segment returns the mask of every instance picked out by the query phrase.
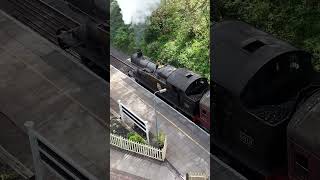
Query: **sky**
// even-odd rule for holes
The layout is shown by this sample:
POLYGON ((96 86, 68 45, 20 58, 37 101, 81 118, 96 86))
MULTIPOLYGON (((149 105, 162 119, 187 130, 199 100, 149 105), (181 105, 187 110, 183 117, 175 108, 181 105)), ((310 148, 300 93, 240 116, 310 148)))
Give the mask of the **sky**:
POLYGON ((161 0, 116 0, 121 10, 121 15, 122 13, 124 23, 127 24, 138 25, 145 24, 147 19, 152 13, 153 11, 159 7, 160 3, 161 0))

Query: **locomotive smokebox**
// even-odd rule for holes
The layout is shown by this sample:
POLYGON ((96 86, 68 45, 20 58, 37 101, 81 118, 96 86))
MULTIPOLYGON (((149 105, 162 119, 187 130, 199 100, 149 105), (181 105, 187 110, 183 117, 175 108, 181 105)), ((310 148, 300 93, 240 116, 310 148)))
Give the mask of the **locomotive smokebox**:
POLYGON ((315 74, 311 62, 311 56, 307 53, 294 47, 291 45, 255 28, 243 22, 235 21, 224 21, 213 26, 212 32, 214 37, 214 54, 212 67, 214 90, 213 88, 215 108, 213 114, 214 118, 212 124, 212 144, 222 149, 231 156, 250 168, 267 175, 273 174, 286 164, 286 127, 300 99, 311 85, 315 74))

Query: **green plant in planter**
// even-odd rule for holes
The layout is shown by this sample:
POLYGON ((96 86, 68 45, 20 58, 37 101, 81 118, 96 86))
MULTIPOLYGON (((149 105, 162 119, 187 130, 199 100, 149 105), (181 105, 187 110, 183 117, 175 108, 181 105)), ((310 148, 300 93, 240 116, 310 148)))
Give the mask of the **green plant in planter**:
POLYGON ((137 133, 135 132, 129 132, 127 136, 128 139, 132 141, 144 144, 146 144, 145 140, 137 133))
POLYGON ((157 141, 159 148, 163 148, 165 139, 165 134, 161 131, 160 130, 157 141))

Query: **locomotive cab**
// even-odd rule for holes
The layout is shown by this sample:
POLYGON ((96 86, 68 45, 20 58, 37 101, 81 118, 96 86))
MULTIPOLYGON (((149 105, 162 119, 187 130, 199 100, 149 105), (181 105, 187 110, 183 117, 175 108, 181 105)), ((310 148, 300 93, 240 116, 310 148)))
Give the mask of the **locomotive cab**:
POLYGON ((215 50, 212 67, 214 72, 213 81, 215 88, 213 90, 215 98, 214 101, 216 107, 213 114, 212 133, 211 140, 212 148, 217 147, 234 159, 250 169, 266 177, 273 177, 286 176, 286 128, 291 117, 295 110, 302 92, 309 87, 313 80, 314 71, 311 62, 311 56, 307 53, 294 47, 289 44, 278 39, 243 22, 237 21, 224 21, 214 25, 212 30, 215 38, 215 50))
POLYGON ((264 65, 248 82, 240 96, 242 105, 251 113, 262 119, 266 122, 271 124, 288 119, 292 112, 293 112, 298 99, 299 92, 311 83, 313 73, 309 70, 312 69, 311 62, 308 55, 302 52, 295 51, 277 56, 264 65))
POLYGON ((166 81, 166 84, 172 86, 176 90, 178 101, 177 105, 178 104, 181 109, 191 117, 193 117, 198 114, 199 114, 199 110, 198 106, 201 98, 206 91, 208 90, 209 86, 207 80, 199 75, 192 72, 186 69, 182 68, 178 68, 170 74, 166 81))

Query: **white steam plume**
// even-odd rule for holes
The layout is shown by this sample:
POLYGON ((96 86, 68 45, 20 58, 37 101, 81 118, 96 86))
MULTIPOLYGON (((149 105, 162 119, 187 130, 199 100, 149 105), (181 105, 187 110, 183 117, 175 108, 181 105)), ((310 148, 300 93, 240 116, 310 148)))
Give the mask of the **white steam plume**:
POLYGON ((116 0, 121 10, 122 17, 125 24, 130 24, 134 25, 145 24, 147 19, 152 13, 155 9, 157 9, 160 4, 160 0, 116 0))

